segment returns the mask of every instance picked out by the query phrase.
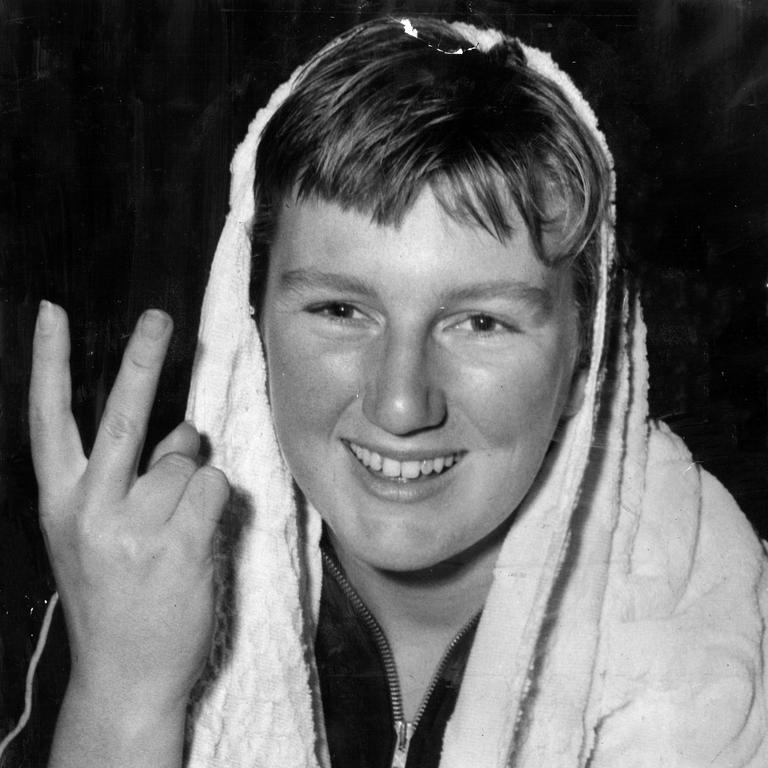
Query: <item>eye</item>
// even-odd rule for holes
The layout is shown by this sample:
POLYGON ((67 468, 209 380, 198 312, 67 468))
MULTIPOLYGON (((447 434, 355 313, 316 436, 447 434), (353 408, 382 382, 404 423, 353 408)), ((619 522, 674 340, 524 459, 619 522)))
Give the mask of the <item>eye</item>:
POLYGON ((511 330, 509 326, 493 316, 483 313, 475 313, 466 317, 454 326, 457 330, 466 331, 476 335, 485 336, 496 335, 511 330))
POLYGON ((488 315, 479 314, 471 316, 468 320, 473 331, 480 333, 491 333, 500 329, 500 323, 494 318, 488 315))
POLYGON ((325 317, 336 322, 363 321, 367 316, 351 303, 340 301, 332 301, 317 305, 308 308, 309 313, 325 317))

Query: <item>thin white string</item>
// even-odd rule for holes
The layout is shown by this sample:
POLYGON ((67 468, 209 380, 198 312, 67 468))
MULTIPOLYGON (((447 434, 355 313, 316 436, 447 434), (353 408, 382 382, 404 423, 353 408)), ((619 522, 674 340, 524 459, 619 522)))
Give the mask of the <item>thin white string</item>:
POLYGON ((58 592, 54 592, 51 597, 46 610, 36 646, 28 667, 25 685, 24 710, 15 728, 8 733, 0 743, 0 760, 9 745, 25 726, 30 718, 32 705, 32 687, 37 666, 43 652, 47 639, 54 611, 59 599, 58 592))

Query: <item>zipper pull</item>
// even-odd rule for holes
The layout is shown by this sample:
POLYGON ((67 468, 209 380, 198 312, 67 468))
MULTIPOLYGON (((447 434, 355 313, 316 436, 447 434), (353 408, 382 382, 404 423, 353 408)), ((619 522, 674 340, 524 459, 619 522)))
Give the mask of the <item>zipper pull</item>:
POLYGON ((412 736, 414 732, 414 728, 413 724, 404 720, 397 720, 394 725, 396 737, 396 744, 391 764, 391 768, 406 768, 408 753, 412 736))

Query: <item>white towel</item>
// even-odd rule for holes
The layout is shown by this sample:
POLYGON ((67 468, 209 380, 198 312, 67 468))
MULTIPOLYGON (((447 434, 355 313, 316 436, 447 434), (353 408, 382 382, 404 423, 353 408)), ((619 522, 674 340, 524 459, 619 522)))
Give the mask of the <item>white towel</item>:
MULTIPOLYGON (((763 549, 730 497, 715 480, 698 469, 681 443, 665 427, 648 425, 644 324, 636 303, 624 296, 620 329, 608 344, 608 282, 614 255, 613 221, 600 229, 600 288, 584 407, 569 423, 504 542, 453 717, 447 727, 441 764, 445 768, 535 768, 768 765, 763 658, 765 591, 763 549)), ((231 209, 217 249, 203 308, 187 417, 211 439, 212 463, 224 470, 237 492, 218 543, 219 621, 210 667, 199 688, 190 724, 190 767, 232 767, 309 768, 328 764, 312 648, 320 591, 319 519, 311 510, 298 515, 290 477, 276 442, 266 392, 263 350, 251 316, 248 293, 254 156, 261 129, 291 88, 292 80, 280 87, 254 120, 232 163, 231 209)), ((611 159, 592 112, 572 83, 543 52, 523 46, 529 66, 558 84, 611 159)), ((456 28, 483 51, 501 39, 500 33, 457 24, 456 28)))

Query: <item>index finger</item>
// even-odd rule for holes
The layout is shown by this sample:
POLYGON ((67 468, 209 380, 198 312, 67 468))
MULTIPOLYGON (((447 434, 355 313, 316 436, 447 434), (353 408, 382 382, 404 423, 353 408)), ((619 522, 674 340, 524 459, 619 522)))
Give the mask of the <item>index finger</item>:
POLYGON ((85 467, 85 459, 77 427, 71 409, 71 380, 69 367, 70 345, 67 313, 62 308, 43 300, 40 305, 34 336, 29 401, 29 419, 32 457, 38 482, 41 492, 55 492, 62 487, 62 483, 71 484, 79 477, 85 467))
POLYGON ((85 475, 86 482, 108 495, 124 495, 133 483, 162 366, 170 338, 172 322, 168 314, 152 308, 142 314, 125 350, 115 383, 107 401, 85 475))

